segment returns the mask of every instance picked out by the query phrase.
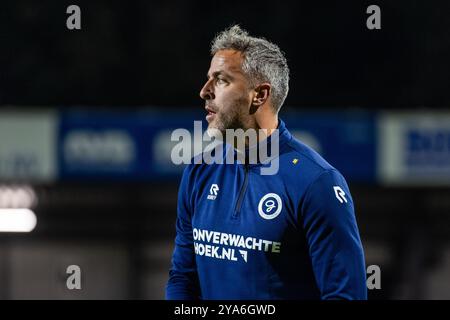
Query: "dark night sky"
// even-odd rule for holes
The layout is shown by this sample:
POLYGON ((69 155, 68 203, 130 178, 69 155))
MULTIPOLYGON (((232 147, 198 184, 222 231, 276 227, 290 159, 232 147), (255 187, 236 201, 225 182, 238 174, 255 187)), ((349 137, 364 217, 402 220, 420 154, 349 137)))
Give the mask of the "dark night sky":
POLYGON ((9 0, 1 3, 0 24, 1 49, 0 54, 0 105, 41 105, 64 106, 72 105, 129 106, 153 105, 164 106, 197 106, 201 104, 198 94, 209 65, 209 44, 214 34, 233 23, 239 23, 253 35, 266 37, 279 45, 286 54, 291 70, 290 91, 286 105, 303 107, 339 107, 356 106, 370 108, 450 107, 449 73, 450 65, 450 1, 235 1, 206 2, 200 1, 15 1, 9 0), (70 4, 80 5, 82 14, 82 31, 69 31, 66 27, 66 7, 70 4), (366 7, 371 4, 379 4, 382 14, 382 29, 373 31, 366 29, 366 7))

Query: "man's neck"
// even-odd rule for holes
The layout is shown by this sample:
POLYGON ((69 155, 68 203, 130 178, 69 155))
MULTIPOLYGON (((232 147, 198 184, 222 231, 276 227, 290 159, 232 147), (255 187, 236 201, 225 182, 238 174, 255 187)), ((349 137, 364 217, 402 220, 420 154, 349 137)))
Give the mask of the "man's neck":
POLYGON ((278 118, 277 116, 273 116, 273 117, 262 119, 258 125, 258 129, 262 129, 263 134, 262 135, 258 135, 258 141, 264 140, 266 138, 271 135, 274 130, 278 128, 279 122, 278 118))
MULTIPOLYGON (((248 130, 255 130, 257 137, 257 141, 258 143, 268 138, 278 127, 279 121, 277 115, 272 117, 268 117, 263 119, 255 119, 254 124, 249 128, 243 129, 245 133, 248 130)), ((236 141, 234 141, 234 148, 237 150, 242 151, 244 150, 240 150, 239 146, 242 146, 242 141, 240 144, 236 141)), ((245 148, 249 148, 253 147, 252 143, 249 143, 249 139, 245 139, 245 148)))

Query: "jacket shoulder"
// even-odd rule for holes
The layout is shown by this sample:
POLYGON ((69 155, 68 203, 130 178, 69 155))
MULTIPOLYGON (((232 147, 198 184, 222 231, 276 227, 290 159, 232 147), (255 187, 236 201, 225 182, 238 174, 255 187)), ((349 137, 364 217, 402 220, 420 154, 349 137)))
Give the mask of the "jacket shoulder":
POLYGON ((340 172, 334 167, 317 152, 296 138, 293 137, 287 144, 286 152, 282 156, 282 161, 284 167, 289 168, 290 175, 296 178, 301 178, 305 183, 313 181, 325 172, 334 171, 340 175, 340 172))

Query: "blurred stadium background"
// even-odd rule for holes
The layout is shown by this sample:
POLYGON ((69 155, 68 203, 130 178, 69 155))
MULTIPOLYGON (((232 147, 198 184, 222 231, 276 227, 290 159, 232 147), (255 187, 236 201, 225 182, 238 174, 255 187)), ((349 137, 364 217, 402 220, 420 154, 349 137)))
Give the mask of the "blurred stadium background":
POLYGON ((352 191, 368 265, 375 264, 381 267, 381 290, 369 290, 369 299, 450 299, 450 60, 450 3, 443 1, 386 1, 345 3, 341 1, 225 2, 180 1, 2 1, 0 15, 0 217, 0 299, 163 299, 173 245, 177 189, 182 168, 170 162, 170 132, 176 128, 193 129, 193 120, 204 120, 203 104, 198 95, 209 66, 209 44, 215 33, 234 23, 239 23, 253 34, 271 39, 285 51, 291 70, 290 93, 280 115, 295 134, 318 151, 345 175, 352 191), (382 30, 370 31, 366 28, 366 7, 378 3, 382 13, 382 30), (71 4, 80 5, 82 30, 71 31, 66 28, 66 7, 71 4), (68 290, 66 268, 72 264, 81 266, 83 290, 68 290), (4 217, 11 213, 24 218, 20 225, 25 232, 12 232, 4 217))

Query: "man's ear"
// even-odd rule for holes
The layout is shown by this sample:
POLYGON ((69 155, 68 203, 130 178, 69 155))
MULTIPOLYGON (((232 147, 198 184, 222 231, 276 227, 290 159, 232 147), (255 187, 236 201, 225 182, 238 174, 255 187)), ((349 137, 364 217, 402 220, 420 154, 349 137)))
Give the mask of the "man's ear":
POLYGON ((268 83, 263 83, 259 85, 254 89, 254 96, 252 102, 252 106, 257 107, 258 107, 262 105, 269 99, 271 92, 271 85, 268 83))

